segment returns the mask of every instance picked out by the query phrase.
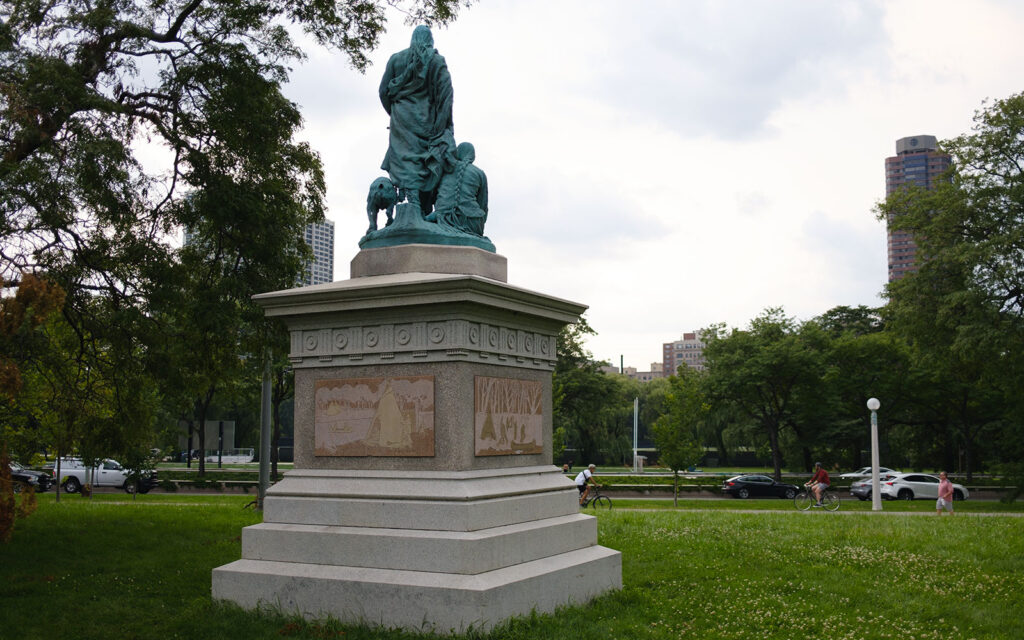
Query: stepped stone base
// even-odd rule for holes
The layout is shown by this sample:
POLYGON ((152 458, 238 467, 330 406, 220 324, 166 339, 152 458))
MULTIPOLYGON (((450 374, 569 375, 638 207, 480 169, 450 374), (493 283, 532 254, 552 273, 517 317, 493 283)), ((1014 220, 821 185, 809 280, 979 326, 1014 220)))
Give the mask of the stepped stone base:
POLYGON ((597 545, 596 519, 578 513, 577 491, 554 466, 468 471, 362 471, 294 470, 270 490, 265 503, 264 522, 242 531, 242 559, 213 570, 213 596, 248 608, 271 607, 312 619, 330 616, 346 622, 446 633, 461 633, 471 628, 487 630, 510 617, 553 610, 562 605, 585 602, 606 591, 622 588, 620 553, 597 545))
POLYGON ((476 575, 333 566, 242 559, 213 571, 214 597, 235 602, 244 607, 270 606, 311 619, 331 617, 348 622, 439 633, 462 633, 472 628, 485 630, 510 617, 529 614, 533 610, 546 614, 563 605, 585 602, 605 591, 621 588, 621 559, 619 553, 602 547, 595 546, 476 575))
POLYGON ((552 372, 557 362, 557 333, 586 310, 583 305, 507 284, 507 261, 489 243, 448 246, 454 236, 436 237, 419 216, 400 213, 394 225, 363 238, 349 280, 256 295, 267 316, 284 320, 290 332, 289 358, 295 374, 295 468, 269 490, 263 502, 263 523, 242 530, 242 559, 212 571, 212 597, 250 608, 271 608, 313 619, 331 616, 344 622, 445 633, 492 629, 507 619, 587 601, 622 585, 620 553, 597 545, 597 519, 579 513, 577 489, 552 463, 552 372), (378 438, 372 448, 323 447, 316 444, 335 429, 365 440, 369 434, 328 416, 347 413, 352 417, 374 406, 378 428, 416 429, 420 448, 384 446, 378 438), (410 405, 387 411, 377 391, 390 379, 429 381, 431 391, 410 405), (528 447, 514 447, 503 429, 530 426, 528 447), (341 390, 352 393, 348 404, 318 399, 318 389, 341 390), (503 404, 477 384, 481 377, 502 390, 503 404), (502 439, 481 428, 491 419, 502 421, 502 439))

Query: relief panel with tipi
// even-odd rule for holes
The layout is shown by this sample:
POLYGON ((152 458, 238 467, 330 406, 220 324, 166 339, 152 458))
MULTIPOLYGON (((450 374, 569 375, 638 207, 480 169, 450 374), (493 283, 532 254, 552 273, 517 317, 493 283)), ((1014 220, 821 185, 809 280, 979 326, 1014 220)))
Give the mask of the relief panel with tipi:
POLYGON ((376 378, 319 380, 315 385, 315 409, 314 414, 315 456, 434 456, 434 387, 433 376, 411 376, 376 378))

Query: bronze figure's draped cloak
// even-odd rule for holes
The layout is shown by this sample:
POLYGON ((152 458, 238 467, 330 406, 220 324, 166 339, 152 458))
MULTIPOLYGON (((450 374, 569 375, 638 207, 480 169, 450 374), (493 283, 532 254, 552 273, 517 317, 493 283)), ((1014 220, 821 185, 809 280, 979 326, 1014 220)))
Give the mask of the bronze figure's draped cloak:
POLYGON ((455 160, 455 147, 452 115, 453 93, 450 75, 445 60, 433 47, 433 37, 428 27, 421 26, 414 29, 411 47, 390 56, 379 89, 380 101, 390 116, 389 147, 381 167, 410 201, 419 201, 419 193, 429 194, 436 191, 442 174, 451 170, 455 160))

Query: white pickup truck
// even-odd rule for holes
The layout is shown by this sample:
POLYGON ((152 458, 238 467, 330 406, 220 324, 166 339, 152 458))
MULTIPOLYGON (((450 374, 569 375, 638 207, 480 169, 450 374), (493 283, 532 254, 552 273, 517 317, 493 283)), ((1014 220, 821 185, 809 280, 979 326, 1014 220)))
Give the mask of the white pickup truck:
MULTIPOLYGON (((85 465, 82 460, 75 458, 61 458, 60 463, 60 484, 66 493, 77 493, 83 485, 90 484, 94 487, 113 487, 122 488, 129 493, 133 493, 137 490, 141 493, 147 493, 157 484, 156 471, 146 474, 136 482, 128 477, 130 472, 115 460, 105 459, 94 469, 85 465)), ((56 475, 57 469, 56 462, 53 468, 56 475)))

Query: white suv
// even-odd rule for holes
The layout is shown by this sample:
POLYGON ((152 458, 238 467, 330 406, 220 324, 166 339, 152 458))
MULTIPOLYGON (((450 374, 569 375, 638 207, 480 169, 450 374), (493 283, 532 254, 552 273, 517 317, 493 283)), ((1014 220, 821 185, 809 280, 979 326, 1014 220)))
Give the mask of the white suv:
MULTIPOLYGON (((921 473, 896 473, 880 484, 880 493, 882 498, 907 500, 920 499, 938 499, 938 493, 939 477, 921 473)), ((969 498, 969 492, 965 487, 959 484, 953 483, 953 494, 954 500, 963 500, 969 498)))

